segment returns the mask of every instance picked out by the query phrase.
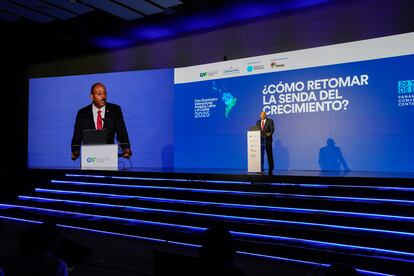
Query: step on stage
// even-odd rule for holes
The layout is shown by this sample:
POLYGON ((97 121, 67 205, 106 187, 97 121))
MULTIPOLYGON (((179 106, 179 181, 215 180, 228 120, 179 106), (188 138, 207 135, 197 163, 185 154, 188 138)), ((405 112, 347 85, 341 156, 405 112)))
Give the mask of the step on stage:
POLYGON ((311 171, 275 171, 273 176, 253 174, 237 170, 210 170, 206 171, 138 169, 123 171, 91 171, 56 169, 52 170, 30 169, 30 185, 14 200, 0 204, 0 219, 30 222, 50 221, 58 224, 62 227, 79 230, 188 247, 199 247, 201 234, 210 225, 221 221, 228 226, 235 240, 238 254, 258 258, 314 265, 320 264, 324 265, 340 260, 344 260, 356 266, 363 275, 403 275, 414 268, 414 192, 413 175, 358 172, 335 173, 311 171))

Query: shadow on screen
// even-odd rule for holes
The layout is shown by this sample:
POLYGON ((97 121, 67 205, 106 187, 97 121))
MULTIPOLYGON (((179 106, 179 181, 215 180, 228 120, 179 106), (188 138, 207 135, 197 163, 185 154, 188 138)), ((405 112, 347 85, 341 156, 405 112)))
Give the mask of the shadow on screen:
POLYGON ((319 153, 319 157, 318 161, 322 175, 324 173, 333 174, 345 174, 350 171, 346 161, 344 158, 340 147, 336 146, 334 139, 328 138, 324 147, 320 148, 319 153))

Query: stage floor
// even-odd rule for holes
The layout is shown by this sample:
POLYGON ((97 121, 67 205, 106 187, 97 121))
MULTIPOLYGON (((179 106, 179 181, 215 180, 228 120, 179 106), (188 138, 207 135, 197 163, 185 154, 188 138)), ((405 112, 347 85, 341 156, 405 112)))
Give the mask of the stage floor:
MULTIPOLYGON (((133 167, 131 168, 121 168, 117 171, 97 170, 90 171, 95 173, 99 172, 104 173, 102 172, 121 174, 148 173, 160 175, 162 174, 171 175, 183 175, 187 174, 192 175, 217 175, 238 177, 243 177, 250 176, 255 178, 260 177, 313 177, 344 178, 369 178, 414 179, 414 172, 384 172, 362 171, 331 171, 309 170, 274 170, 272 176, 268 175, 267 170, 263 173, 250 173, 246 170, 238 169, 214 169, 192 168, 161 168, 139 167, 133 167)), ((85 173, 89 171, 74 167, 30 167, 29 170, 48 170, 71 171, 76 171, 85 173)))

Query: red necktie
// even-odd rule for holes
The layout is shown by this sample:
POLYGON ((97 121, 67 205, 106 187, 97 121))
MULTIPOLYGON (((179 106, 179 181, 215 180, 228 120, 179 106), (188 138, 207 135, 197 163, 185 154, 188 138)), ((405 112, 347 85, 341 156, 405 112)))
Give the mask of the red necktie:
POLYGON ((101 110, 98 110, 97 121, 97 130, 101 130, 103 126, 102 125, 102 121, 101 110))
POLYGON ((261 124, 261 128, 263 131, 264 127, 264 120, 262 120, 261 124))

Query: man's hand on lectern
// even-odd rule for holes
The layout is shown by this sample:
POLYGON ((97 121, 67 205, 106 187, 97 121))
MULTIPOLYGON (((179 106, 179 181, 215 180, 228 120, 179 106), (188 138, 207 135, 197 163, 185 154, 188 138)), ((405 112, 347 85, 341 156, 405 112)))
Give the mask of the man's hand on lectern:
POLYGON ((130 148, 127 148, 123 149, 123 157, 129 159, 131 157, 132 153, 132 152, 130 148))
POLYGON ((80 153, 79 151, 74 151, 73 153, 72 151, 71 158, 74 162, 78 157, 79 157, 80 153))

